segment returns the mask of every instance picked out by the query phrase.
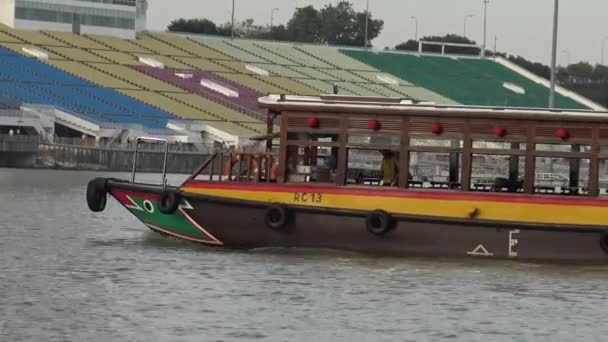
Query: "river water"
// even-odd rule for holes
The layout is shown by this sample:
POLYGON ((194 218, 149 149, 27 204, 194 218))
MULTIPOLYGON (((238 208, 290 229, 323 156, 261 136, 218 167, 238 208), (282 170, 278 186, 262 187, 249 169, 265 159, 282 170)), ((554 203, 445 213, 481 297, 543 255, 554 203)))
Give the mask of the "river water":
MULTIPOLYGON (((280 341, 432 341, 444 339, 459 341, 604 341, 608 333, 608 266, 547 265, 506 261, 413 259, 382 258, 328 251, 284 250, 238 251, 204 247, 161 237, 148 231, 112 199, 105 212, 97 214, 88 211, 84 195, 87 181, 99 173, 81 172, 0 169, 0 341, 232 341, 241 340, 280 341)), ((184 176, 171 176, 171 183, 179 182, 184 176)), ((110 174, 114 177, 127 177, 127 174, 110 174)), ((158 175, 143 175, 153 181, 158 175)))

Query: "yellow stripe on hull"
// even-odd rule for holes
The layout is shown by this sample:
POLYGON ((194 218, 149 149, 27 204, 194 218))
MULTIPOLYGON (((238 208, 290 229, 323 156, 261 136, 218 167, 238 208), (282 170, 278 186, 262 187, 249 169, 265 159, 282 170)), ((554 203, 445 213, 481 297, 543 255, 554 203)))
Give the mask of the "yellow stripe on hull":
POLYGON ((608 207, 577 205, 510 202, 453 199, 447 200, 431 198, 412 198, 326 193, 315 194, 311 192, 300 198, 301 194, 290 192, 250 191, 239 189, 228 189, 184 187, 180 189, 188 193, 225 198, 263 202, 274 202, 292 205, 366 211, 381 209, 394 214, 418 215, 445 218, 453 218, 468 219, 473 211, 477 210, 475 220, 502 221, 520 223, 540 223, 566 225, 601 226, 608 226, 608 207))

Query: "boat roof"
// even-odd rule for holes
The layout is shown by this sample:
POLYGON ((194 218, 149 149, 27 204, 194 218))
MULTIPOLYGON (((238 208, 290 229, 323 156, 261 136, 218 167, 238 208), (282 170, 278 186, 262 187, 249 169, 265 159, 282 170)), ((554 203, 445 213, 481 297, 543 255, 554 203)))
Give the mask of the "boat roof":
POLYGON ((370 97, 335 95, 309 96, 271 94, 257 99, 260 106, 279 113, 283 111, 309 111, 313 112, 367 114, 371 115, 382 114, 410 114, 436 116, 467 117, 518 119, 543 120, 590 121, 603 121, 608 120, 608 112, 604 111, 585 110, 513 107, 478 106, 462 105, 443 105, 433 103, 393 97, 370 97))

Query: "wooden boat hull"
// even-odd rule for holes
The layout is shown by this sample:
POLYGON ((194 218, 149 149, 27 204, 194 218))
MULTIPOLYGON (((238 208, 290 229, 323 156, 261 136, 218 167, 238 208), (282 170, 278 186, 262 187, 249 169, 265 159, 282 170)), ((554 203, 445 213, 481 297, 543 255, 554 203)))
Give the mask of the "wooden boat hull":
POLYGON ((268 227, 265 220, 270 203, 243 198, 236 198, 188 192, 182 188, 180 206, 174 214, 159 213, 158 206, 160 188, 121 182, 109 181, 108 185, 110 194, 152 230, 179 238, 209 245, 248 249, 274 247, 325 248, 392 256, 422 256, 504 258, 566 261, 608 261, 606 229, 595 226, 512 222, 402 214, 392 214, 395 222, 394 228, 382 235, 371 234, 366 227, 367 211, 352 209, 341 209, 290 203, 283 204, 290 214, 286 225, 279 230, 268 227))

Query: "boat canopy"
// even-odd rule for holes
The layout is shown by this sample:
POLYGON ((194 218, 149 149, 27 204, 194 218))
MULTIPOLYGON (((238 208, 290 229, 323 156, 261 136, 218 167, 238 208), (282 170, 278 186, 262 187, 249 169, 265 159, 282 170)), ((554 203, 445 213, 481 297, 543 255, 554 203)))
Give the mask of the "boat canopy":
POLYGON ((608 179, 601 176, 608 175, 608 113, 588 110, 439 105, 406 99, 345 96, 313 96, 269 95, 259 99, 260 106, 268 110, 267 133, 253 139, 266 141, 266 151, 234 151, 227 154, 217 153, 191 176, 191 181, 206 170, 212 182, 216 174, 219 181, 286 183, 312 183, 339 186, 391 186, 399 189, 430 188, 464 191, 503 191, 530 194, 555 194, 579 196, 595 196, 608 195, 608 179), (387 173, 392 177, 387 183, 387 173), (387 165, 394 169, 387 172, 387 165))

